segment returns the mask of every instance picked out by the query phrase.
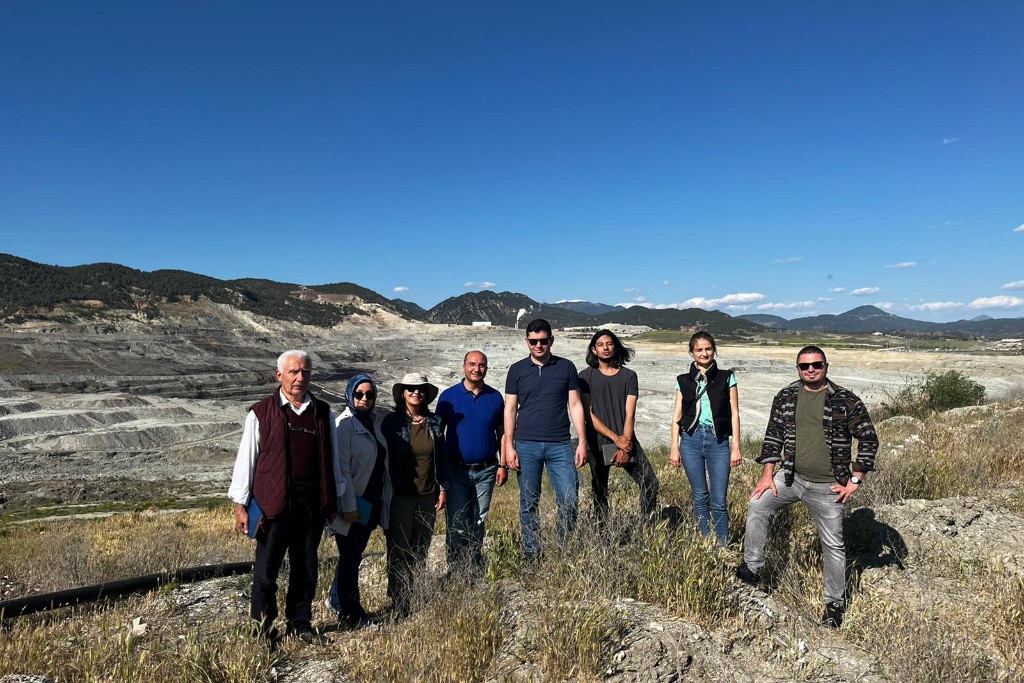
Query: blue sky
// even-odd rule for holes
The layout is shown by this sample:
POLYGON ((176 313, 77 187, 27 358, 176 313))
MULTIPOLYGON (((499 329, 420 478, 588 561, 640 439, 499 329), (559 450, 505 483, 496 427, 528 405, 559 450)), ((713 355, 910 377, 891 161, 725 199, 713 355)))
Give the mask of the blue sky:
POLYGON ((569 299, 773 313, 789 318, 874 304, 898 314, 928 320, 1024 316, 1024 2, 563 3, 139 2, 0 0, 0 251, 59 266, 110 260, 145 270, 176 267, 222 278, 261 277, 304 284, 350 281, 427 306, 474 289, 517 290, 543 302, 569 299))

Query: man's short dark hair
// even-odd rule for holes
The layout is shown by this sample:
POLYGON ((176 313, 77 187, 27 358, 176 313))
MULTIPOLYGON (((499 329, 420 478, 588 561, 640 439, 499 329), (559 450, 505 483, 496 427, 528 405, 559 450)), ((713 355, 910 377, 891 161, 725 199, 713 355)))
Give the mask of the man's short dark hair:
POLYGON ((633 348, 625 347, 614 333, 607 329, 603 329, 596 332, 592 337, 589 343, 586 358, 586 363, 591 367, 596 369, 599 365, 599 361, 593 350, 599 338, 606 336, 610 337, 615 346, 615 353, 611 360, 612 367, 621 367, 625 365, 632 359, 634 352, 633 348))
POLYGON ((820 347, 813 345, 809 345, 804 347, 798 352, 797 357, 797 361, 802 355, 809 354, 820 354, 827 363, 827 358, 825 353, 820 347))
POLYGON ((526 335, 543 332, 549 336, 553 335, 550 323, 544 319, 538 318, 530 321, 526 328, 526 335))

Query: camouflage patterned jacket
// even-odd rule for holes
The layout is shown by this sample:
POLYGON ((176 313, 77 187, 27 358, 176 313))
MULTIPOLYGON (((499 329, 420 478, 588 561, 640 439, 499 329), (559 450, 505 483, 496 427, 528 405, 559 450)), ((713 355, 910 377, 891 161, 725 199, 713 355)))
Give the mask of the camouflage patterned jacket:
MULTIPOLYGON (((878 446, 878 438, 865 405, 854 393, 826 379, 828 385, 823 416, 823 426, 835 477, 839 483, 845 485, 851 473, 852 436, 858 441, 855 469, 860 472, 872 471, 878 446)), ((796 453, 796 404, 803 384, 798 380, 784 388, 774 397, 761 452, 756 461, 762 464, 781 462, 787 486, 793 483, 796 453)))

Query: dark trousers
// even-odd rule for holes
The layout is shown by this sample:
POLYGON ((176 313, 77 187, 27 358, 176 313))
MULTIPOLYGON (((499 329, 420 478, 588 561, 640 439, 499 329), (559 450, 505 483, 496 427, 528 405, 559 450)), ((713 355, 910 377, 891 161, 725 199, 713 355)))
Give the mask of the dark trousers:
POLYGON ((363 554, 374 527, 355 523, 350 526, 347 535, 335 534, 335 539, 339 555, 331 598, 332 606, 337 608, 340 617, 358 619, 366 614, 362 606, 358 581, 359 569, 363 554))
MULTIPOLYGON (((645 517, 653 517, 657 511, 657 500, 659 489, 659 482, 642 447, 637 443, 634 448, 631 461, 621 468, 639 485, 640 510, 645 517)), ((600 450, 596 453, 590 452, 588 460, 590 465, 592 490, 596 514, 599 520, 607 519, 609 509, 608 498, 608 485, 609 475, 613 466, 605 465, 600 450)))
POLYGON ((257 539, 251 605, 251 617, 260 623, 262 632, 269 632, 278 614, 277 599, 277 579, 286 552, 289 559, 289 573, 285 612, 288 633, 296 633, 311 630, 312 607, 318 574, 318 548, 323 528, 323 519, 321 513, 295 506, 274 519, 264 521, 265 530, 257 534, 257 539))
POLYGON ((425 566, 434 526, 436 515, 434 508, 438 497, 437 493, 414 496, 394 496, 391 508, 390 521, 387 538, 388 582, 388 594, 397 615, 409 614, 411 593, 415 571, 425 566))

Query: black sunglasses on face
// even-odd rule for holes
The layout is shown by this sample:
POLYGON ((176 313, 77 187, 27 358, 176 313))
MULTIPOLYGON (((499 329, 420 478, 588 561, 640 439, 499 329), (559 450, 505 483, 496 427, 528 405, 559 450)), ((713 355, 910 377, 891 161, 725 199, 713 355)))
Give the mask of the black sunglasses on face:
POLYGON ((551 341, 551 337, 544 337, 546 338, 527 339, 528 344, 531 346, 541 345, 545 346, 550 345, 551 341))
POLYGON ((405 391, 410 394, 418 393, 425 396, 426 391, 424 388, 417 386, 415 387, 405 387, 405 391))
POLYGON ((819 370, 823 368, 825 364, 825 361, 816 361, 812 362, 797 363, 797 367, 802 371, 806 371, 812 368, 819 370))
POLYGON ((365 391, 367 392, 359 391, 354 391, 353 394, 354 399, 358 400, 362 400, 364 397, 368 400, 375 400, 377 394, 373 391, 365 391))

